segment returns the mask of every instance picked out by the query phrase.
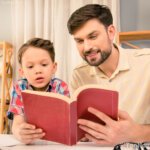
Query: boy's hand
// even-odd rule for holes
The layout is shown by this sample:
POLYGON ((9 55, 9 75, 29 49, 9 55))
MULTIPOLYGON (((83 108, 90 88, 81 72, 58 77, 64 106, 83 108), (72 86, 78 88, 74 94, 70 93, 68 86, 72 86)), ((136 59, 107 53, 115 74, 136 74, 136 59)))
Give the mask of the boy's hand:
POLYGON ((18 128, 17 130, 16 128, 16 135, 18 139, 22 142, 26 144, 30 144, 31 143, 35 140, 37 139, 41 139, 45 134, 42 130, 43 129, 37 129, 39 128, 35 129, 37 128, 33 125, 29 124, 25 122, 21 124, 18 128))
POLYGON ((16 117, 15 115, 13 122, 12 131, 16 138, 21 141, 21 142, 25 144, 29 144, 33 142, 34 140, 43 138, 45 134, 42 130, 42 129, 37 128, 33 125, 29 124, 24 121, 24 117, 19 115, 17 115, 16 117))

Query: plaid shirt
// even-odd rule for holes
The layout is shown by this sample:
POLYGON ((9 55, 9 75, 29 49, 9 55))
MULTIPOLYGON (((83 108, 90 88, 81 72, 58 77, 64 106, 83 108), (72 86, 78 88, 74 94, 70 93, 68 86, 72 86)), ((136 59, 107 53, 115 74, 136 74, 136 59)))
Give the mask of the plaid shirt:
MULTIPOLYGON (((9 119, 13 119, 13 114, 19 115, 23 115, 24 117, 24 109, 21 93, 21 91, 28 89, 33 90, 32 87, 31 87, 26 79, 20 79, 13 87, 12 93, 12 97, 8 112, 7 111, 7 115, 9 119)), ((53 78, 50 82, 48 87, 46 91, 48 92, 52 92, 61 94, 69 97, 70 95, 67 84, 63 81, 57 78, 53 78)))

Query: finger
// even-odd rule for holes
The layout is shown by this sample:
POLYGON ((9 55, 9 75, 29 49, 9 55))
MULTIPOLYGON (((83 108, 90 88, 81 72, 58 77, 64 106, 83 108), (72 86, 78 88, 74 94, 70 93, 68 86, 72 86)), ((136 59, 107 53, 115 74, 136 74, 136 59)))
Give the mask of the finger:
POLYGON ((79 128, 83 130, 87 133, 91 135, 97 139, 105 139, 106 137, 105 133, 101 132, 98 132, 96 129, 94 130, 85 126, 80 125, 79 128))
POLYGON ((104 125, 96 123, 97 122, 93 122, 89 120, 83 119, 78 119, 78 124, 79 124, 86 127, 97 131, 98 132, 106 132, 106 129, 104 125))
POLYGON ((20 126, 21 129, 35 129, 36 128, 35 125, 30 124, 26 123, 22 123, 20 126))
POLYGON ((126 111, 119 110, 118 113, 119 120, 120 119, 127 120, 131 119, 129 115, 126 111))
POLYGON ((89 142, 89 139, 85 137, 84 137, 79 141, 82 142, 89 142))
POLYGON ((37 134, 33 134, 25 135, 24 138, 27 139, 39 139, 43 137, 44 135, 45 137, 45 133, 35 133, 37 134))
POLYGON ((29 143, 37 139, 40 139, 44 137, 45 135, 45 133, 40 133, 36 134, 27 134, 29 135, 25 134, 27 135, 22 135, 21 137, 21 141, 23 141, 23 143, 29 143))
POLYGON ((113 123, 115 121, 112 119, 108 116, 102 112, 94 108, 90 107, 88 109, 89 112, 96 116, 104 122, 109 125, 113 123))
POLYGON ((41 129, 33 129, 35 130, 29 129, 24 129, 20 131, 20 134, 24 135, 28 134, 26 135, 31 134, 38 134, 43 133, 43 130, 41 129))
POLYGON ((88 134, 85 134, 85 137, 89 139, 90 141, 94 141, 93 142, 102 146, 114 146, 105 139, 98 139, 88 134))

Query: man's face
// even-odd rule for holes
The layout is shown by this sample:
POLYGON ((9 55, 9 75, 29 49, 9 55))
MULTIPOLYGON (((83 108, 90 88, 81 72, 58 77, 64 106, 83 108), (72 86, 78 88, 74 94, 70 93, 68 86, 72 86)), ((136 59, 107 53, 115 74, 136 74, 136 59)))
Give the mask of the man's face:
POLYGON ((105 62, 110 55, 112 50, 112 45, 114 37, 114 28, 111 24, 107 29, 96 19, 92 19, 92 20, 87 21, 83 26, 76 31, 75 32, 73 35, 76 42, 76 45, 82 58, 87 61, 90 65, 94 66, 98 66, 105 62))

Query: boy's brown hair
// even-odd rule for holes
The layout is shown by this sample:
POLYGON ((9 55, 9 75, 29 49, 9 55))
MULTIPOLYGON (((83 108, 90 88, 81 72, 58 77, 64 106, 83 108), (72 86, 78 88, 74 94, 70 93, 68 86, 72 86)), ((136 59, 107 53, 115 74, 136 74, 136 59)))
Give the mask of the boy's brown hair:
POLYGON ((21 46, 18 52, 18 61, 21 65, 22 63, 22 57, 25 51, 30 47, 35 47, 40 48, 47 51, 49 54, 53 62, 55 62, 55 51, 53 45, 53 44, 50 40, 46 40, 41 38, 33 38, 29 40, 21 46))

